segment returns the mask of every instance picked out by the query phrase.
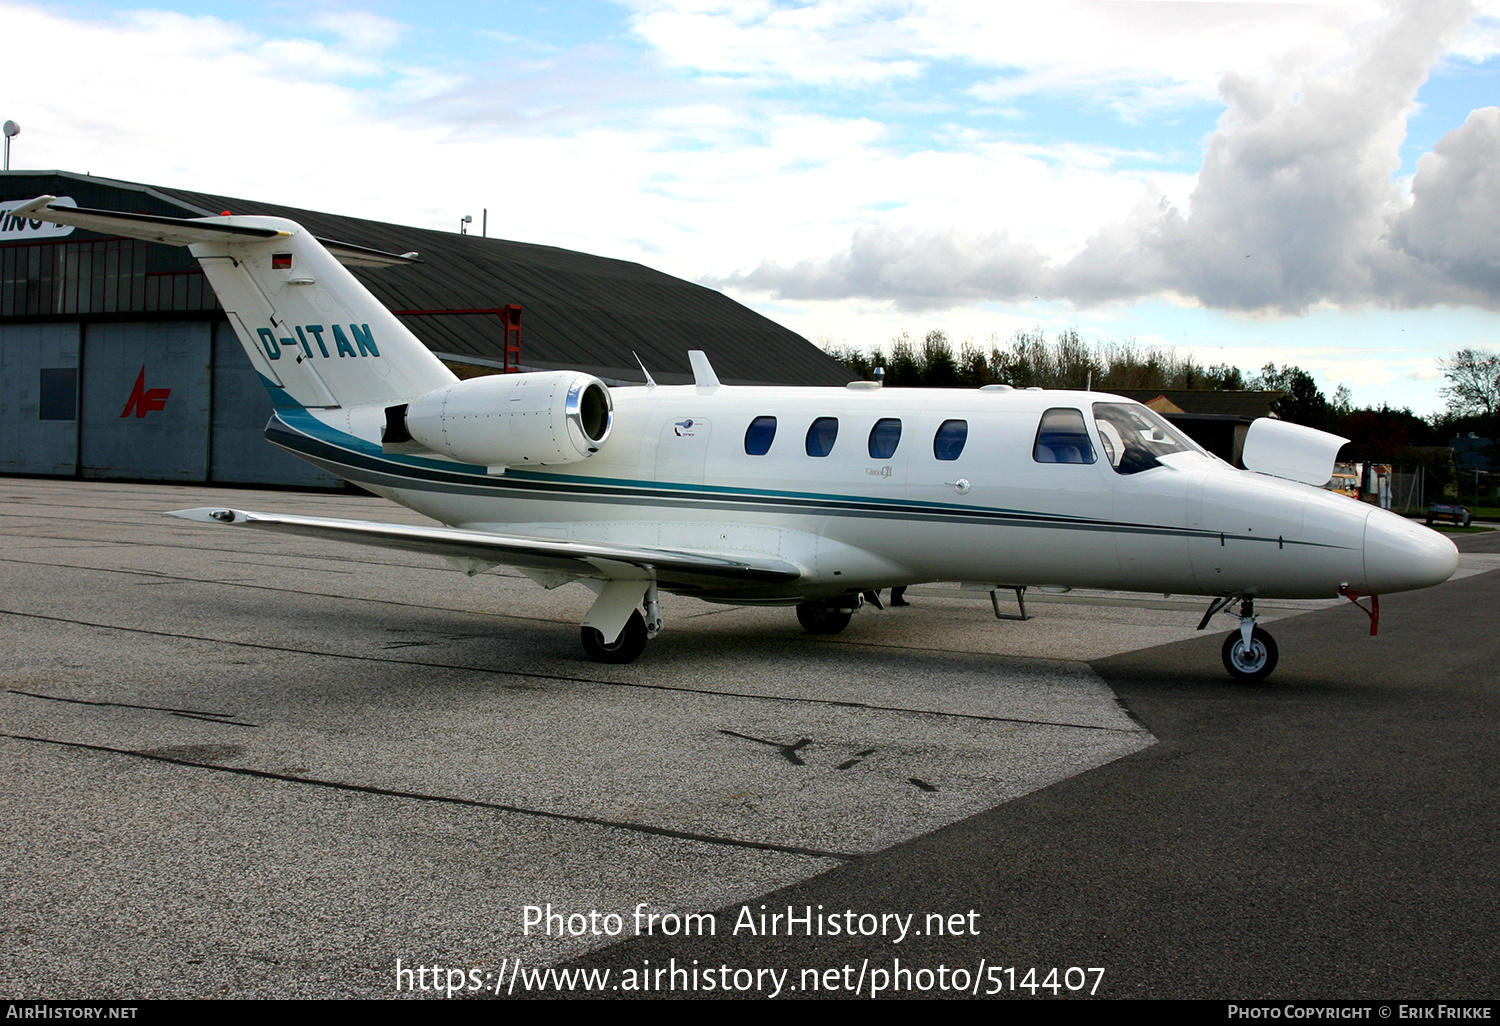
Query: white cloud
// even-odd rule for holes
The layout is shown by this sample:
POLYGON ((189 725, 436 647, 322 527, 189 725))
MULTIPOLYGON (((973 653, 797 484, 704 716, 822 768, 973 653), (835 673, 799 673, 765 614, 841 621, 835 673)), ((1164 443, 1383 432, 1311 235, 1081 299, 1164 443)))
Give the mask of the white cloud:
POLYGON ((313 27, 339 37, 344 48, 360 53, 372 55, 385 53, 398 43, 407 30, 407 26, 393 19, 371 12, 355 10, 319 11, 306 18, 307 23, 313 27))
POLYGON ((1431 152, 1421 157, 1411 185, 1411 206, 1393 220, 1390 236, 1396 246, 1454 283, 1472 289, 1476 295, 1500 302, 1500 108, 1488 107, 1472 112, 1464 125, 1444 135, 1431 152))
MULTIPOLYGON (((1036 253, 1037 235, 984 228, 981 218, 940 227, 929 219, 922 233, 876 227, 854 231, 847 252, 790 266, 770 261, 729 281, 784 296, 844 294, 889 297, 910 305, 959 304, 980 296, 1009 301, 1030 292, 1083 305, 1174 293, 1220 309, 1301 313, 1320 303, 1426 303, 1462 299, 1500 306, 1500 181, 1493 169, 1500 150, 1500 120, 1478 113, 1420 162, 1408 211, 1395 179, 1406 118, 1430 69, 1460 37, 1474 10, 1465 0, 1434 0, 1395 8, 1378 26, 1361 33, 1346 58, 1329 65, 1325 54, 1286 57, 1274 74, 1227 73, 1219 83, 1227 110, 1208 141, 1202 166, 1186 203, 1160 179, 1153 180, 1115 217, 1098 217, 1087 244, 1070 252, 1053 244, 1036 253), (1030 260, 1029 275, 1013 271, 1030 260)), ((1067 205, 1057 196, 1045 209, 1054 217, 1067 205)), ((1012 193, 1025 194, 1016 181, 996 177, 1012 193)))
POLYGON ((1229 70, 1262 71, 1295 40, 1301 62, 1315 67, 1338 57, 1351 29, 1379 12, 1377 0, 1299 3, 1125 2, 1118 0, 990 0, 984 4, 960 0, 834 0, 793 4, 764 0, 619 0, 634 11, 632 28, 670 66, 706 74, 748 77, 770 84, 801 84, 854 89, 909 79, 934 62, 953 61, 984 75, 970 90, 976 98, 1005 107, 1018 98, 1040 94, 1067 94, 1133 114, 1148 109, 1215 100, 1218 79, 1229 70))
POLYGON ((717 75, 758 77, 815 84, 861 85, 914 75, 920 65, 909 56, 914 34, 901 6, 872 0, 841 0, 812 4, 784 4, 769 0, 625 0, 635 11, 631 27, 669 65, 717 75))
POLYGON ((635 30, 654 47, 647 59, 621 42, 511 48, 503 63, 425 65, 402 55, 403 25, 356 11, 315 15, 288 33, 254 32, 225 20, 152 11, 90 19, 0 0, 7 39, 48 40, 48 46, 10 46, 0 68, 0 94, 25 131, 14 152, 16 166, 57 167, 452 230, 461 215, 489 207, 492 233, 648 262, 683 277, 717 280, 794 326, 844 336, 835 319, 872 328, 944 326, 961 338, 967 317, 987 330, 1096 323, 1104 333, 1139 334, 1123 304, 1156 295, 1155 312, 1206 305, 1272 314, 1361 304, 1500 303, 1500 207, 1495 112, 1477 114, 1423 158, 1406 194, 1394 179, 1406 118, 1423 78, 1438 61, 1471 62, 1500 51, 1499 21, 1471 20, 1459 0, 1385 8, 1365 0, 1334 4, 1000 3, 832 1, 813 4, 631 0, 635 30), (1100 102, 1130 115, 1217 96, 1226 108, 1197 174, 1151 174, 1149 168, 1181 167, 1180 154, 1155 154, 1145 132, 1109 147, 1057 128, 1049 144, 1023 143, 954 102, 966 88, 1025 113, 1027 97, 1046 93, 1050 111, 1100 102), (947 91, 928 98, 929 72, 947 91))

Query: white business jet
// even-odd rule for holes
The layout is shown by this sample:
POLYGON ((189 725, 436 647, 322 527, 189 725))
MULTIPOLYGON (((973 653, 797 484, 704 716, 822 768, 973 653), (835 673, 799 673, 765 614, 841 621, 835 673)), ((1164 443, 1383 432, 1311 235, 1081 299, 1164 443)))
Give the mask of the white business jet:
POLYGON ((793 605, 804 628, 819 635, 842 631, 867 593, 898 585, 954 579, 989 590, 998 618, 1025 618, 1025 587, 1110 589, 1203 595, 1211 600, 1201 624, 1238 602, 1239 627, 1225 639, 1223 665, 1238 680, 1263 680, 1277 664, 1277 645, 1254 617, 1256 598, 1370 597, 1371 632, 1378 626, 1378 595, 1439 585, 1457 569, 1456 546, 1423 526, 1323 489, 1342 438, 1273 420, 1256 420, 1244 443, 1245 472, 1216 459, 1141 404, 1108 394, 989 386, 976 390, 882 389, 871 381, 840 388, 724 387, 702 352, 691 353, 694 385, 611 388, 589 374, 567 371, 498 375, 460 381, 341 265, 397 263, 412 258, 319 241, 294 221, 257 215, 182 219, 58 206, 43 196, 14 211, 15 215, 191 248, 276 407, 265 433, 271 442, 343 478, 450 526, 422 527, 215 508, 176 511, 188 520, 437 554, 472 574, 508 564, 548 588, 579 581, 597 595, 582 623, 583 648, 596 662, 633 662, 663 627, 660 590, 732 604, 793 605), (1001 613, 999 594, 1014 590, 1020 614, 1001 613))

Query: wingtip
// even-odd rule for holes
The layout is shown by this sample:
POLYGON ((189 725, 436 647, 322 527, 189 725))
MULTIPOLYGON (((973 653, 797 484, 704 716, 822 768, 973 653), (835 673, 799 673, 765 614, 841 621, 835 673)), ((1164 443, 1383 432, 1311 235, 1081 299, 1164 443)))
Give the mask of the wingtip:
POLYGON ((22 218, 42 212, 50 204, 58 198, 53 195, 42 195, 9 212, 11 217, 22 218))
POLYGON ((205 507, 200 508, 165 511, 162 515, 183 519, 196 522, 215 524, 233 524, 248 519, 247 515, 237 510, 218 507, 205 507))

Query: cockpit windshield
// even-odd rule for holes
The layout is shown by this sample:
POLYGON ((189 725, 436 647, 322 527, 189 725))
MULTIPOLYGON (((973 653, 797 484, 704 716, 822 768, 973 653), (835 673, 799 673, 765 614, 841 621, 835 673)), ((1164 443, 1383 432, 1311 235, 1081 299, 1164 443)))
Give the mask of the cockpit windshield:
POLYGON ((1161 465, 1160 457, 1181 452, 1202 452, 1201 448, 1151 410, 1138 404, 1116 403, 1094 403, 1093 410, 1103 449, 1110 463, 1119 474, 1135 474, 1161 465))

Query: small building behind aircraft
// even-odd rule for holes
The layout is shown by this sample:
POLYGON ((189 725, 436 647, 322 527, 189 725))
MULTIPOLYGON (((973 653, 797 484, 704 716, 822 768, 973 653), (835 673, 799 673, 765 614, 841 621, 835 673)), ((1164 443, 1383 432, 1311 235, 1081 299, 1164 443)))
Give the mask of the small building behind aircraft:
POLYGON ((1272 390, 1146 389, 1120 389, 1113 392, 1142 403, 1161 415, 1210 452, 1234 466, 1242 466, 1242 453, 1249 426, 1258 418, 1272 416, 1271 405, 1281 393, 1272 390))
POLYGON ((252 214, 291 217, 319 238, 394 254, 416 252, 422 262, 386 268, 351 267, 357 278, 434 352, 462 374, 504 370, 583 369, 612 384, 642 382, 638 357, 662 385, 692 381, 687 350, 707 351, 722 380, 730 384, 842 385, 850 373, 804 338, 712 290, 630 262, 547 246, 430 230, 60 171, 0 171, 0 473, 217 483, 334 486, 337 479, 266 444, 260 433, 272 408, 198 263, 187 250, 8 216, 21 202, 47 193, 78 206, 177 217, 252 214))

